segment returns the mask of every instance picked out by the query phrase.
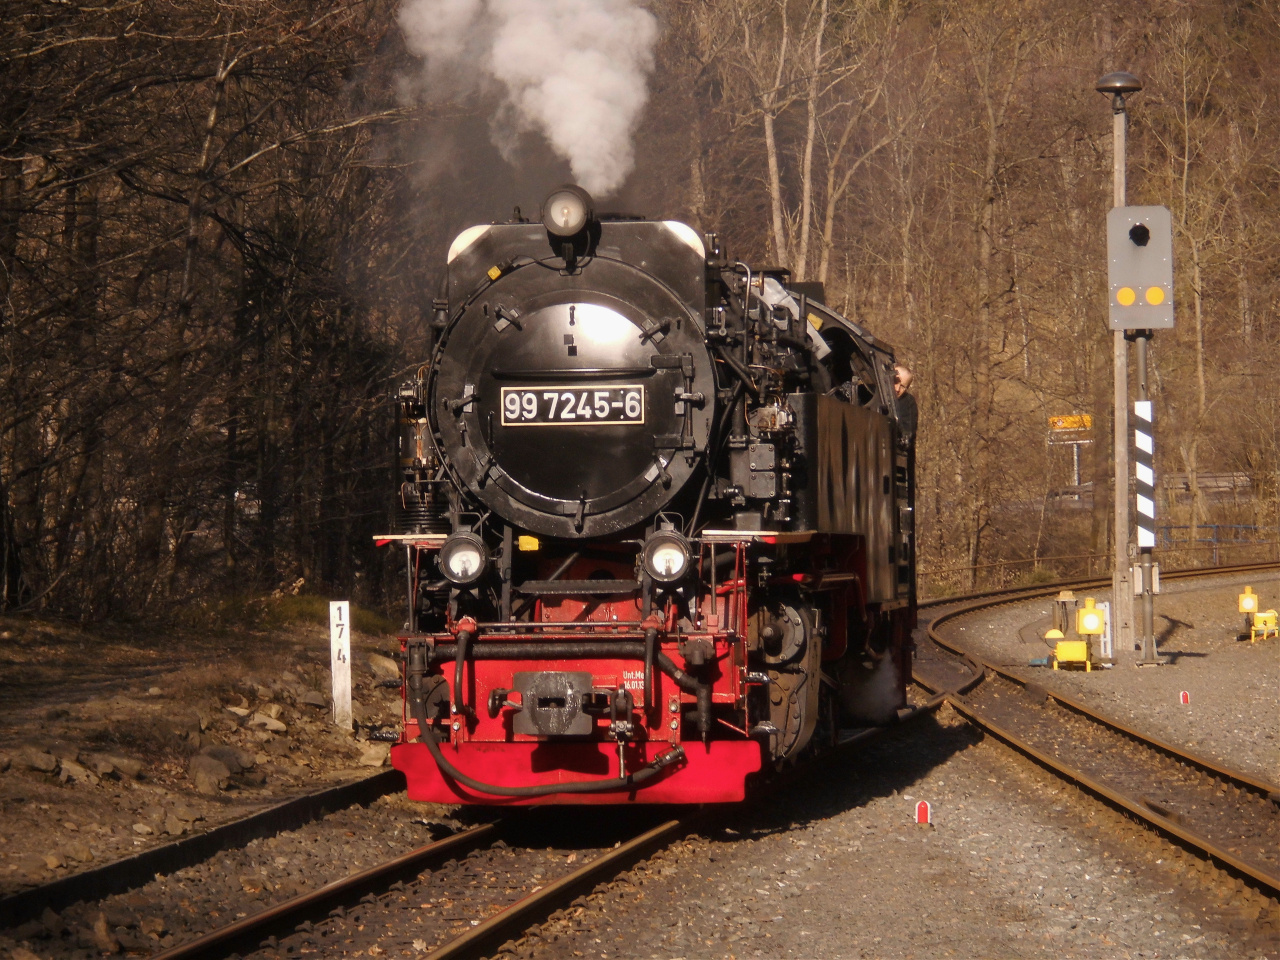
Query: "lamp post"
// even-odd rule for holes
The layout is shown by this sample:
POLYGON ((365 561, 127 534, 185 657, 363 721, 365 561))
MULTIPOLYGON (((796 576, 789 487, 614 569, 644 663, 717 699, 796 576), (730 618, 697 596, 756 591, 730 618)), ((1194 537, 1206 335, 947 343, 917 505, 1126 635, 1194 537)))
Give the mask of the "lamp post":
MULTIPOLYGON (((1113 608, 1115 614, 1112 635, 1115 650, 1133 649, 1133 591, 1130 548, 1128 422, 1128 351, 1124 331, 1114 331, 1113 336, 1114 395, 1114 458, 1115 462, 1113 608)), ((1142 90, 1142 82, 1131 73, 1117 71, 1101 76, 1094 89, 1111 97, 1113 116, 1113 206, 1120 207, 1126 205, 1126 139, 1127 119, 1125 95, 1142 90)))

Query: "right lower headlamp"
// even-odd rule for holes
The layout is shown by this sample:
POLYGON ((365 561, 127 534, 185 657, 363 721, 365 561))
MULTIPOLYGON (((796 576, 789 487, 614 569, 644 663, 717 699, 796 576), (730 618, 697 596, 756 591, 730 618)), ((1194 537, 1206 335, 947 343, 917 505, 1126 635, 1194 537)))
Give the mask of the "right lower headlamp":
POLYGON ((469 586, 477 582, 483 574, 488 562, 488 550, 482 539, 474 533, 467 531, 452 534, 446 539, 441 547, 437 560, 440 571, 449 581, 458 586, 469 586))
POLYGON ((689 572, 691 553, 688 541, 678 533, 670 530, 663 530, 651 534, 645 541, 642 552, 642 560, 645 570, 652 579, 664 583, 672 583, 681 579, 689 572))

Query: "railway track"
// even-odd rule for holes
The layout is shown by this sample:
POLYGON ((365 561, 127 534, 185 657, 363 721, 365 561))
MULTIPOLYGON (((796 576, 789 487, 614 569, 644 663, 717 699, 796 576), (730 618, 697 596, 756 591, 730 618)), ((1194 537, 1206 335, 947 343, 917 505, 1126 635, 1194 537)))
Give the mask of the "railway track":
MULTIPOLYGON (((917 683, 945 694, 952 706, 969 720, 1046 767, 1125 811, 1274 899, 1280 898, 1280 787, 1152 738, 1066 695, 1049 691, 1021 673, 978 657, 942 629, 951 621, 1003 604, 1053 595, 1063 585, 1055 583, 1052 588, 994 592, 979 600, 966 599, 933 620, 927 631, 929 639, 956 658, 952 665, 935 663, 916 672, 917 683), (982 668, 989 679, 967 695, 949 681, 948 668, 953 676, 958 662, 982 668)), ((1165 574, 1166 581, 1274 569, 1275 564, 1165 574)), ((1074 586, 1106 585, 1098 581, 1082 581, 1074 586)))
POLYGON ((499 822, 474 827, 225 926, 157 955, 164 960, 222 957, 231 953, 273 955, 299 950, 353 950, 380 944, 378 950, 410 948, 433 960, 478 955, 493 948, 656 849, 689 832, 704 814, 698 811, 661 821, 652 814, 629 815, 641 823, 584 826, 578 814, 554 808, 515 815, 499 822))
MULTIPOLYGON (((546 851, 541 828, 522 833, 525 814, 468 829, 397 856, 317 890, 258 910, 158 955, 169 958, 260 952, 270 955, 379 942, 404 929, 415 955, 438 957, 476 956, 499 946, 635 862, 697 828, 697 813, 660 821, 651 817, 628 834, 604 838, 594 847, 574 842, 546 851)), ((974 656, 941 632, 949 620, 996 605, 1050 595, 1065 587, 1103 586, 1102 581, 1079 581, 934 602, 923 606, 948 609, 930 625, 929 636, 950 655, 914 680, 934 695, 901 719, 930 710, 946 700, 971 721, 1111 803, 1126 810, 1274 898, 1280 893, 1280 815, 1273 786, 1147 738, 1061 695, 1048 693, 1026 678, 974 656), (1233 820, 1241 825, 1233 831, 1224 829, 1233 820)), ((0 903, 0 915, 8 925, 40 908, 102 898, 252 839, 288 829, 344 804, 361 803, 397 789, 389 770, 357 785, 302 798, 223 828, 24 893, 0 903)), ((796 772, 801 776, 840 757, 837 751, 796 772)), ((864 730, 841 745, 847 749, 875 734, 864 730)), ((1202 574, 1196 571, 1165 574, 1166 581, 1202 574)), ((1215 574, 1258 570, 1252 567, 1213 570, 1215 574)))
MULTIPOLYGON (((227 925, 157 955, 157 960, 182 960, 239 955, 285 956, 304 951, 410 948, 428 960, 453 960, 486 955, 603 882, 607 882, 635 863, 693 831, 713 814, 715 808, 698 809, 658 822, 653 814, 640 815, 642 822, 626 836, 608 834, 636 812, 620 810, 617 818, 600 817, 585 825, 579 812, 556 807, 535 809, 455 835, 227 925), (583 839, 606 830, 605 842, 584 846, 583 839), (567 864, 582 857, 581 865, 567 870, 567 864), (542 876, 547 865, 556 876, 542 876), (549 836, 553 846, 543 850, 549 836)), ((850 732, 836 747, 763 787, 757 799, 819 771, 879 733, 882 727, 850 732)), ((944 699, 936 694, 900 716, 904 722, 938 708, 944 699)))

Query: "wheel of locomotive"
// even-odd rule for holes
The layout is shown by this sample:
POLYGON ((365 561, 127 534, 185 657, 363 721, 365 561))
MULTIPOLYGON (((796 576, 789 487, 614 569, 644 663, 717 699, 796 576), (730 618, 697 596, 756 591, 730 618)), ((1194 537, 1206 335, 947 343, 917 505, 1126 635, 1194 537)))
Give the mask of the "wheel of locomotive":
POLYGON ((532 532, 568 539, 614 534, 640 524, 666 507, 689 481, 706 450, 715 404, 715 376, 699 320, 670 289, 636 266, 598 256, 572 276, 535 262, 509 270, 457 313, 439 341, 429 413, 459 483, 500 516, 532 532))

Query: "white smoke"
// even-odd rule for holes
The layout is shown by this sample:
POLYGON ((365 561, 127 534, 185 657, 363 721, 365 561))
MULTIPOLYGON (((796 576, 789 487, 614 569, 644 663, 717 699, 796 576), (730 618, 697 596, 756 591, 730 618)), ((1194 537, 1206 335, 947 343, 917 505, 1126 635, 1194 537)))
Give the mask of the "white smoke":
POLYGON ((842 698, 846 712, 852 719, 880 724, 893 718, 900 703, 900 687, 899 672, 893 656, 887 654, 877 662, 870 671, 862 670, 855 660, 841 676, 842 698))
POLYGON ((495 144, 510 161, 521 134, 531 130, 541 133, 559 156, 569 161, 575 180, 592 193, 603 197, 618 189, 634 166, 632 134, 648 97, 647 78, 654 66, 653 51, 659 33, 656 19, 633 0, 405 0, 398 17, 410 49, 425 60, 428 92, 435 97, 453 96, 498 81, 504 100, 491 125, 495 144))

